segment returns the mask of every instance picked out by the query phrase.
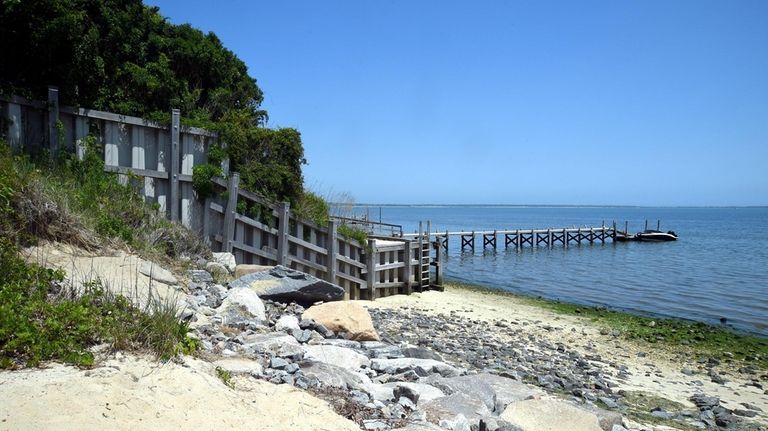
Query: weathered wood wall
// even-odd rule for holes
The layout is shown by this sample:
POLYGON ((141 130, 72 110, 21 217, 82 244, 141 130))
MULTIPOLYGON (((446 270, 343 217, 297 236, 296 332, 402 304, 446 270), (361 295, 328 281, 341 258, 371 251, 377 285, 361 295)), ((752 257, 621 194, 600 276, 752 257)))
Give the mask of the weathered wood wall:
POLYGON ((371 299, 398 293, 406 293, 429 286, 429 239, 425 236, 409 239, 372 239, 366 244, 338 235, 336 220, 322 226, 294 217, 287 203, 270 204, 254 194, 239 188, 239 174, 228 172, 227 163, 222 166, 228 179, 213 179, 218 189, 217 197, 200 202, 192 187, 193 167, 207 162, 206 155, 210 146, 218 143, 217 134, 202 129, 181 126, 179 110, 172 110, 171 125, 158 124, 140 118, 87 109, 58 106, 58 91, 51 87, 48 102, 32 101, 16 96, 0 100, 1 111, 8 127, 4 134, 12 149, 28 152, 70 150, 83 157, 86 137, 92 136, 103 151, 106 171, 117 172, 122 183, 130 181, 149 203, 155 203, 167 217, 203 234, 214 250, 233 252, 238 263, 279 264, 306 272, 344 287, 347 299, 371 299), (237 208, 261 208, 257 218, 238 212, 237 208))

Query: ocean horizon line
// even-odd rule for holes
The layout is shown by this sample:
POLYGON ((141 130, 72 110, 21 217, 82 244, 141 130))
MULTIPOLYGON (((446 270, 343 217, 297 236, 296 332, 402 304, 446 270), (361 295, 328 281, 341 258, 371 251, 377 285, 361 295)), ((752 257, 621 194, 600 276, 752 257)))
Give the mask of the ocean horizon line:
POLYGON ((729 209, 768 208, 768 205, 632 205, 610 204, 483 204, 479 203, 475 204, 462 204, 428 203, 415 204, 399 203, 359 203, 329 202, 330 205, 335 206, 370 207, 441 208, 459 208, 463 207, 470 208, 669 208, 712 209, 729 209))

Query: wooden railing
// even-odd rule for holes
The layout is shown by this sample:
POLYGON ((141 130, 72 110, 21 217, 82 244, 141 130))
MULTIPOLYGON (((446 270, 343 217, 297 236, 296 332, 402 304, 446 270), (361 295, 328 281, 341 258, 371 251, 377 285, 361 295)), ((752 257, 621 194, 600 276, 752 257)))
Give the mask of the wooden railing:
POLYGON ((17 96, 6 99, 0 98, 0 106, 7 125, 5 135, 12 148, 25 151, 70 149, 83 156, 85 137, 94 136, 104 152, 105 170, 117 173, 125 184, 129 175, 135 179, 132 183, 148 202, 155 203, 167 217, 203 234, 214 250, 233 252, 238 263, 288 266, 342 286, 348 299, 369 299, 428 288, 430 263, 440 272, 439 263, 430 262, 428 235, 412 238, 371 238, 366 245, 339 234, 337 229, 340 221, 334 219, 321 226, 292 214, 288 203, 273 204, 239 187, 239 173, 229 173, 227 161, 222 166, 227 178, 214 178, 217 196, 201 202, 192 188, 192 167, 207 162, 207 150, 219 141, 216 134, 202 129, 181 126, 179 110, 172 110, 171 125, 158 124, 140 118, 81 108, 59 107, 57 90, 51 87, 48 102, 31 101, 17 96))

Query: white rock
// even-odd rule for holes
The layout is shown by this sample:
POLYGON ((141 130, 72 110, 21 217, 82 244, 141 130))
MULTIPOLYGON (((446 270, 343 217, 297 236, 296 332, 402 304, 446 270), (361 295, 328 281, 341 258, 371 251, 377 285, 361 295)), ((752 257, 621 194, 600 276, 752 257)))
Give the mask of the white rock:
POLYGON ((253 376, 259 376, 263 374, 263 366, 257 361, 240 357, 234 357, 217 360, 213 364, 214 366, 219 367, 234 374, 247 374, 253 376))
POLYGON ((232 253, 224 252, 218 253, 217 252, 213 253, 214 262, 215 261, 223 265, 227 268, 229 272, 234 272, 236 268, 237 264, 235 258, 235 257, 232 253))
POLYGON ((470 426, 468 421, 466 417, 462 414, 458 414, 453 420, 448 420, 444 419, 440 421, 440 427, 444 429, 456 431, 470 431, 470 426))
POLYGON ((223 301, 221 305, 217 310, 221 311, 225 311, 230 308, 238 308, 242 307, 251 317, 262 321, 266 320, 266 316, 264 304, 255 292, 247 288, 237 288, 229 290, 228 295, 223 301))
POLYGON ((275 325, 275 331, 283 331, 300 330, 298 318, 292 315, 282 315, 277 321, 275 325))
POLYGON ((304 358, 310 360, 321 362, 333 365, 353 371, 357 371, 361 368, 370 366, 370 359, 354 350, 342 347, 327 345, 304 345, 304 351, 305 353, 304 358))
POLYGON ((579 408, 563 401, 551 399, 533 399, 513 402, 509 405, 500 416, 502 420, 506 421, 524 431, 541 431, 562 429, 566 423, 569 431, 601 431, 597 416, 593 413, 579 408))
POLYGON ((154 263, 150 261, 142 261, 139 272, 154 281, 169 285, 175 285, 178 283, 177 279, 173 276, 171 272, 154 263))

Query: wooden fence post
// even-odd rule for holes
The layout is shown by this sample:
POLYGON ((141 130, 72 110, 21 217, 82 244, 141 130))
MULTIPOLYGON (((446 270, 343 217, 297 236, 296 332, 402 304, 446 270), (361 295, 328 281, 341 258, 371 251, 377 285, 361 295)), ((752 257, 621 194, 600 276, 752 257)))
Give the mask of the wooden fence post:
POLYGON ((289 202, 283 202, 278 204, 278 232, 277 255, 277 264, 280 265, 288 266, 288 232, 289 228, 290 206, 289 202))
POLYGON ((404 242, 404 257, 403 259, 405 263, 404 270, 404 276, 403 276, 405 284, 404 293, 410 295, 412 292, 412 268, 411 263, 412 259, 411 254, 411 247, 412 243, 409 239, 404 242))
POLYGON ((54 86, 48 86, 48 128, 49 150, 52 154, 56 154, 59 149, 59 99, 58 88, 54 86))
POLYGON ((180 109, 172 109, 171 128, 171 152, 171 159, 169 164, 170 170, 170 188, 169 193, 170 207, 170 221, 179 221, 179 208, 180 204, 179 185, 180 161, 180 109))
POLYGON ((368 292, 366 296, 370 300, 374 300, 376 296, 375 289, 376 275, 375 270, 377 254, 376 249, 376 241, 372 239, 368 239, 368 248, 366 251, 368 254, 366 261, 367 265, 367 288, 368 292))
POLYGON ((337 255, 338 251, 337 222, 336 220, 329 220, 328 225, 328 232, 326 248, 327 250, 327 276, 326 281, 335 284, 337 283, 336 277, 337 271, 337 255))
POLYGON ((7 125, 7 140, 12 150, 23 150, 24 143, 22 133, 23 133, 21 113, 21 105, 13 102, 9 101, 7 105, 6 118, 8 122, 7 125))
POLYGON ((239 174, 235 172, 230 175, 227 188, 228 194, 228 200, 225 214, 224 227, 224 249, 223 251, 232 253, 234 238, 235 230, 235 218, 237 203, 239 192, 239 174))

